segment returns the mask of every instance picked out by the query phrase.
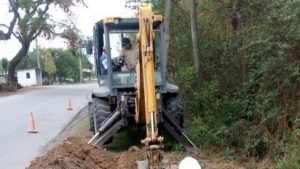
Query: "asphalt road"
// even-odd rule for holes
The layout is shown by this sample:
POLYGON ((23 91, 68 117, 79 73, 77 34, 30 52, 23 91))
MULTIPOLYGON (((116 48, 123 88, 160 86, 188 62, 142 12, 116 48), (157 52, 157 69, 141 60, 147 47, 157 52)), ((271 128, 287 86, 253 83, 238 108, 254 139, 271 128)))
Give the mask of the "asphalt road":
POLYGON ((73 85, 53 86, 45 87, 24 93, 0 98, 0 169, 23 169, 30 164, 31 160, 40 155, 44 146, 59 133, 76 114, 81 109, 87 105, 86 93, 90 93, 93 89, 97 88, 97 84, 84 84, 82 85, 73 85), (34 118, 36 127, 38 130, 38 134, 31 134, 27 133, 29 122, 29 115, 32 111, 34 118), (67 111, 67 107, 69 98, 70 96, 73 109, 73 111, 67 111))

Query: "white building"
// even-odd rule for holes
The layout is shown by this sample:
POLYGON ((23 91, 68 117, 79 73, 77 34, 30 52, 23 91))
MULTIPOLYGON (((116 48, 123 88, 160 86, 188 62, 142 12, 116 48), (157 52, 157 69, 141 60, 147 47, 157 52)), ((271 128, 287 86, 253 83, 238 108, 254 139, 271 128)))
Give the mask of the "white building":
POLYGON ((38 85, 42 85, 42 81, 41 70, 39 69, 27 69, 23 70, 18 70, 17 73, 17 79, 19 84, 23 86, 29 86, 38 85))

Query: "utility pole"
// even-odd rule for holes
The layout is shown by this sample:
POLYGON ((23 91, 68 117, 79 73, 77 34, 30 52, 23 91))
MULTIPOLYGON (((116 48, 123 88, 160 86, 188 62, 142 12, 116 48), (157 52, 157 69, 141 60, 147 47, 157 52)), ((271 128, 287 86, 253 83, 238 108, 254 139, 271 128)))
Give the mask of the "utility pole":
POLYGON ((199 54, 198 40, 197 27, 197 14, 196 10, 197 6, 197 1, 195 0, 191 0, 191 10, 190 14, 191 20, 191 33, 192 39, 193 55, 194 65, 197 75, 197 85, 198 89, 200 88, 203 82, 201 65, 200 63, 199 54))
POLYGON ((38 39, 37 37, 35 40, 36 48, 36 52, 35 53, 37 61, 37 65, 40 70, 41 70, 41 68, 39 56, 38 42, 37 38, 38 39))
POLYGON ((38 42, 38 38, 35 39, 36 48, 35 55, 36 55, 38 70, 39 68, 39 75, 38 80, 39 78, 38 83, 40 85, 42 85, 42 71, 40 61, 39 53, 38 42))
POLYGON ((79 56, 79 62, 80 76, 80 83, 83 83, 83 79, 82 66, 82 62, 81 53, 79 56))
POLYGON ((80 83, 83 83, 83 79, 82 66, 82 56, 81 58, 83 51, 82 53, 83 48, 80 47, 75 50, 76 54, 77 56, 78 54, 79 64, 79 71, 80 79, 80 83))

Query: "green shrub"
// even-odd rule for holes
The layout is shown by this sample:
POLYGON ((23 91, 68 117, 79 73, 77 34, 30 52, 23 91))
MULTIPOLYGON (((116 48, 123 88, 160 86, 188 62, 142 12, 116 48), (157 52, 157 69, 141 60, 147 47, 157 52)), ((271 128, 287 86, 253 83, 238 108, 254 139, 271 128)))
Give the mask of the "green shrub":
POLYGON ((294 126, 295 128, 291 134, 290 133, 291 138, 292 139, 283 144, 283 154, 285 155, 280 156, 279 160, 277 160, 277 168, 280 169, 296 169, 300 168, 300 118, 297 118, 294 122, 294 126))
POLYGON ((192 141, 196 144, 196 146, 200 148, 203 147, 211 145, 216 139, 215 137, 206 124, 199 118, 194 118, 185 123, 185 130, 186 130, 188 135, 192 141))
POLYGON ((16 90, 21 88, 21 85, 20 84, 10 83, 2 83, 4 84, 0 84, 0 92, 15 92, 16 90))

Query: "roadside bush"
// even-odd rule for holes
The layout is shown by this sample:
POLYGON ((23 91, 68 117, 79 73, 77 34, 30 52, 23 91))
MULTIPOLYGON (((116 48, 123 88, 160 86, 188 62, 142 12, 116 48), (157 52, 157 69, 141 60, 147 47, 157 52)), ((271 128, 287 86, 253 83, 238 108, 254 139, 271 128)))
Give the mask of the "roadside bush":
POLYGON ((191 85, 191 81, 183 80, 179 83, 186 86, 183 87, 185 91, 182 97, 186 98, 184 101, 185 110, 187 113, 185 128, 188 134, 198 147, 212 148, 219 151, 227 151, 240 154, 244 158, 251 156, 260 158, 265 156, 269 151, 270 138, 269 137, 269 132, 264 123, 260 124, 255 124, 257 119, 262 120, 258 117, 256 117, 256 113, 259 109, 257 107, 257 98, 252 96, 249 92, 251 87, 247 86, 232 93, 227 93, 221 90, 222 87, 219 81, 215 80, 205 84, 200 90, 196 90, 190 87, 191 85), (187 90, 191 90, 193 92, 187 92, 187 90))
POLYGON ((287 153, 286 151, 287 154, 284 158, 277 161, 277 165, 276 168, 281 169, 296 169, 300 168, 300 154, 299 145, 297 145, 293 144, 295 145, 290 145, 289 148, 286 149, 287 153))
POLYGON ((195 117, 185 123, 185 130, 186 130, 188 135, 193 142, 195 143, 197 147, 201 148, 203 147, 207 147, 213 144, 217 139, 206 124, 200 118, 196 117, 195 117))
POLYGON ((22 88, 23 87, 19 84, 15 83, 2 83, 4 84, 0 84, 0 92, 14 92, 18 89, 22 88))
POLYGON ((279 158, 279 160, 277 160, 277 168, 280 169, 293 169, 300 168, 300 118, 297 118, 294 122, 295 128, 289 136, 290 136, 290 141, 289 139, 286 143, 282 143, 283 155, 284 153, 283 158, 279 158))

